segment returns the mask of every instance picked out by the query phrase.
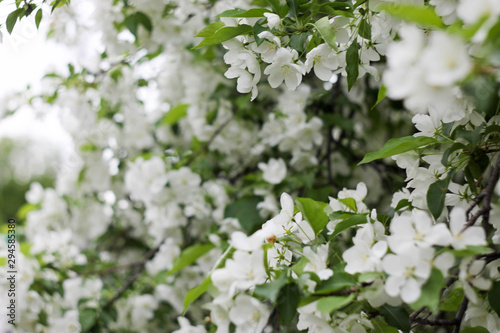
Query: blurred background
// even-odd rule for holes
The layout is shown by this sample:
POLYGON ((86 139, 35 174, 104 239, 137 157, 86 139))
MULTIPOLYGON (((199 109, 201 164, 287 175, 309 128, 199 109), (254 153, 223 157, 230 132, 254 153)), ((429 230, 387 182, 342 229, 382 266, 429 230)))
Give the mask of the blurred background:
MULTIPOLYGON (((53 184, 59 163, 71 150, 71 141, 62 128, 55 114, 56 110, 46 109, 39 109, 35 112, 33 106, 23 104, 27 96, 33 96, 43 91, 42 78, 47 72, 62 72, 66 70, 63 66, 72 56, 70 50, 46 38, 51 24, 50 19, 43 20, 38 30, 32 16, 17 23, 11 35, 7 32, 4 24, 0 25, 1 42, 0 49, 0 220, 5 222, 9 218, 23 219, 16 215, 19 209, 26 204, 25 195, 30 183, 36 181, 47 187, 53 184), (15 109, 19 110, 13 115, 15 109)), ((15 0, 0 1, 0 22, 5 22, 7 15, 15 9, 15 0)))

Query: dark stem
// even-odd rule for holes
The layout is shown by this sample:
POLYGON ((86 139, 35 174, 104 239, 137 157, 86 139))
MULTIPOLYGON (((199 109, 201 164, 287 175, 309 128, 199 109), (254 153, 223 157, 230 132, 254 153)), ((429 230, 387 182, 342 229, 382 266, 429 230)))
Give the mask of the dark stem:
POLYGON ((142 261, 138 262, 133 274, 129 276, 127 280, 112 298, 105 304, 103 308, 110 308, 118 299, 122 297, 126 290, 132 286, 139 277, 145 268, 145 264, 158 252, 160 248, 163 244, 166 239, 165 237, 158 245, 147 252, 142 261))

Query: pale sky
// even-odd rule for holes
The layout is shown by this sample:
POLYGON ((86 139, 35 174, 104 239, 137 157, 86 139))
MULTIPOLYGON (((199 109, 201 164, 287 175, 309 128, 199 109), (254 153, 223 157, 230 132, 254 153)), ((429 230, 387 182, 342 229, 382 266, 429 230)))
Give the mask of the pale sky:
MULTIPOLYGON (((0 45, 0 100, 15 92, 23 92, 29 84, 35 92, 42 83, 41 78, 47 73, 54 70, 58 71, 65 70, 71 57, 69 51, 62 46, 45 39, 48 29, 48 20, 42 20, 39 31, 35 28, 34 15, 17 22, 11 36, 7 32, 4 23, 0 30, 4 40, 0 45)), ((31 107, 23 107, 15 115, 0 121, 0 137, 9 137, 13 139, 31 138, 38 142, 45 142, 50 144, 59 143, 62 147, 67 147, 68 141, 54 114, 43 120, 37 119, 31 107)), ((4 0, 0 5, 0 22, 5 22, 7 16, 15 7, 12 0, 4 0)))

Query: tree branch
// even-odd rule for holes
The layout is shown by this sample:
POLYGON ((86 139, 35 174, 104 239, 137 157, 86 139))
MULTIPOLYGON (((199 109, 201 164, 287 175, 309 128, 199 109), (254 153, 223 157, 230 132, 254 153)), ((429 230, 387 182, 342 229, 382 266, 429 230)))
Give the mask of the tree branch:
POLYGON ((133 273, 127 280, 112 298, 105 304, 103 308, 110 308, 118 299, 122 297, 126 290, 132 286, 139 277, 145 268, 145 264, 157 253, 166 240, 165 238, 155 247, 148 251, 142 261, 136 263, 137 266, 133 273))

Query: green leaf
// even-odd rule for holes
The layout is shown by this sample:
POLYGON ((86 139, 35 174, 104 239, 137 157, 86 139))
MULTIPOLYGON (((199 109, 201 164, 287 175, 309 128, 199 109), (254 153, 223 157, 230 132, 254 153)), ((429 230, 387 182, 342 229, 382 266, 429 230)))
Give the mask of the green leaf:
POLYGON ((305 44, 308 36, 309 36, 309 33, 305 32, 303 33, 297 34, 293 34, 290 40, 290 46, 296 50, 300 53, 302 53, 303 52, 305 48, 305 44))
POLYGON ((6 27, 9 34, 11 34, 16 23, 18 18, 22 17, 22 12, 23 14, 24 10, 23 8, 19 8, 15 10, 8 15, 6 21, 6 27))
POLYGON ((409 4, 395 3, 385 3, 378 6, 378 9, 384 10, 389 14, 406 22, 415 23, 421 26, 429 28, 444 28, 445 26, 440 17, 435 13, 434 9, 429 6, 421 6, 409 4))
POLYGON ((259 34, 264 31, 268 31, 270 29, 268 28, 263 26, 263 25, 266 20, 265 18, 261 18, 263 19, 259 19, 254 25, 253 28, 253 32, 254 38, 258 47, 259 46, 265 41, 265 38, 263 38, 259 37, 259 34))
POLYGON ((435 219, 436 219, 440 216, 445 204, 445 198, 450 180, 449 176, 447 178, 437 181, 430 185, 426 195, 427 203, 429 210, 432 214, 435 219))
POLYGON ((466 328, 460 331, 460 333, 492 333, 489 331, 485 328, 481 326, 476 326, 474 327, 466 328))
POLYGON ((336 224, 334 231, 330 237, 330 239, 332 239, 340 233, 345 230, 353 226, 367 223, 367 215, 365 214, 357 214, 351 216, 340 222, 336 224))
POLYGON ((151 32, 153 28, 152 22, 148 15, 147 15, 142 12, 139 11, 135 13, 135 14, 138 24, 140 24, 149 32, 151 32))
POLYGON ((97 320, 97 310, 95 309, 90 308, 86 308, 79 311, 79 322, 81 326, 81 331, 84 332, 88 332, 95 324, 97 320))
POLYGON ((387 95, 387 87, 383 84, 382 84, 378 92, 377 100, 375 104, 373 105, 372 109, 374 109, 387 95))
POLYGON ((207 244, 197 244, 189 247, 184 250, 180 255, 180 256, 175 259, 172 269, 168 272, 167 277, 174 274, 183 268, 192 264, 199 258, 210 251, 215 247, 213 244, 209 243, 207 244))
POLYGON ((332 277, 327 280, 323 281, 319 283, 314 292, 314 294, 321 295, 329 294, 335 292, 339 291, 343 289, 349 288, 355 285, 355 282, 351 276, 343 271, 337 270, 332 277))
POLYGON ((408 313, 404 309, 403 307, 395 307, 385 304, 379 308, 380 313, 382 314, 388 324, 398 328, 404 332, 410 332, 411 324, 408 313))
POLYGON ((450 147, 445 150, 442 157, 441 162, 442 165, 447 166, 449 157, 452 153, 459 149, 462 149, 466 147, 464 144, 457 142, 450 147))
POLYGON ((299 8, 297 0, 286 0, 287 5, 289 6, 289 10, 290 16, 297 18, 298 18, 299 12, 299 8))
POLYGON ((37 12, 35 16, 35 21, 37 29, 38 29, 43 16, 43 12, 41 8, 37 11, 37 12))
POLYGON ((225 218, 231 217, 233 218, 237 218, 243 230, 249 235, 259 229, 262 224, 262 219, 257 208, 257 204, 262 200, 256 196, 246 196, 226 206, 224 213, 225 218))
POLYGON ((190 305, 191 304, 208 290, 208 288, 211 284, 211 279, 209 275, 208 277, 203 280, 198 286, 190 290, 186 295, 183 302, 184 309, 183 311, 183 315, 185 314, 187 310, 190 305))
POLYGON ((446 249, 450 252, 454 255, 454 256, 463 258, 464 257, 474 256, 491 253, 492 251, 489 247, 485 246, 472 246, 468 245, 465 249, 456 250, 446 249))
POLYGON ((349 47, 346 52, 346 70, 347 74, 348 90, 350 90, 356 82, 359 75, 359 46, 357 41, 353 41, 349 47))
POLYGON ((410 201, 407 199, 403 199, 399 201, 395 209, 393 210, 397 211, 401 210, 403 208, 410 206, 410 201))
POLYGON ((187 111, 189 107, 189 104, 179 104, 169 110, 165 116, 162 119, 160 124, 168 126, 169 125, 173 125, 179 122, 179 120, 183 118, 187 115, 187 111))
POLYGON ((313 24, 314 26, 320 34, 324 41, 333 49, 337 51, 338 49, 336 42, 335 44, 336 37, 335 32, 331 25, 330 25, 328 16, 325 16, 317 21, 313 24))
POLYGON ((317 304, 317 308, 321 313, 325 314, 329 314, 334 311, 339 309, 349 304, 354 300, 355 296, 354 294, 351 294, 347 296, 335 296, 325 297, 318 300, 317 304))
POLYGON ((324 211, 325 207, 329 205, 323 202, 319 202, 308 198, 296 198, 295 202, 304 219, 310 224, 314 231, 316 235, 323 230, 324 227, 328 224, 329 220, 327 215, 324 211))
POLYGON ((137 16, 133 14, 134 15, 127 16, 124 21, 124 24, 127 29, 137 38, 137 34, 138 24, 137 16))
POLYGON ((266 0, 266 1, 272 9, 274 13, 276 13, 282 18, 284 18, 288 13, 288 9, 289 11, 288 5, 283 6, 280 1, 281 0, 266 0))
POLYGON ((376 317, 373 321, 372 319, 372 323, 374 327, 372 333, 397 333, 399 332, 398 329, 389 326, 384 322, 379 318, 381 317, 376 317))
POLYGON ((291 267, 292 271, 296 273, 298 276, 302 275, 303 271, 305 267, 309 261, 306 257, 300 257, 296 263, 291 267))
POLYGON ((411 304, 412 308, 416 310, 424 306, 428 307, 435 314, 438 310, 440 301, 441 293, 442 288, 445 287, 444 282, 444 277, 439 269, 433 268, 430 276, 426 283, 421 287, 422 293, 419 299, 415 302, 411 304))
POLYGON ((239 25, 234 27, 225 26, 219 29, 211 36, 206 38, 193 48, 194 49, 200 48, 205 46, 216 45, 226 41, 235 37, 241 35, 249 33, 253 31, 252 27, 248 25, 239 25))
POLYGON ((338 201, 342 203, 349 208, 354 212, 357 212, 357 207, 356 200, 353 198, 347 197, 349 198, 339 198, 338 201))
POLYGON ((363 19, 360 24, 358 32, 360 36, 368 40, 371 40, 371 30, 372 28, 370 23, 365 19, 363 19))
POLYGON ((255 295, 269 299, 274 305, 278 297, 282 288, 288 281, 285 271, 277 279, 265 284, 259 285, 255 287, 254 295, 255 295))
POLYGON ((426 137, 419 137, 407 136, 405 137, 392 139, 388 140, 380 150, 373 152, 368 153, 358 165, 365 164, 375 160, 384 158, 396 155, 422 147, 437 142, 434 138, 426 137))
POLYGON ((377 278, 382 277, 384 273, 378 272, 366 272, 368 273, 363 273, 358 276, 357 279, 358 282, 361 283, 367 282, 371 282, 377 278))
POLYGON ((233 9, 227 10, 223 12, 216 16, 217 18, 224 17, 230 17, 247 18, 264 17, 264 13, 268 13, 271 12, 267 9, 263 8, 254 8, 247 10, 236 8, 237 9, 233 9))
POLYGON ((458 311, 459 308, 464 296, 464 292, 462 288, 456 288, 451 291, 443 300, 439 308, 442 311, 454 312, 458 311))
POLYGON ((500 281, 496 281, 495 283, 494 281, 492 288, 489 290, 488 295, 488 300, 491 307, 500 317, 500 281))
POLYGON ((301 299, 301 295, 298 286, 294 283, 290 283, 281 288, 278 299, 277 307, 282 323, 290 323, 294 318, 297 312, 297 308, 299 304, 301 299))

